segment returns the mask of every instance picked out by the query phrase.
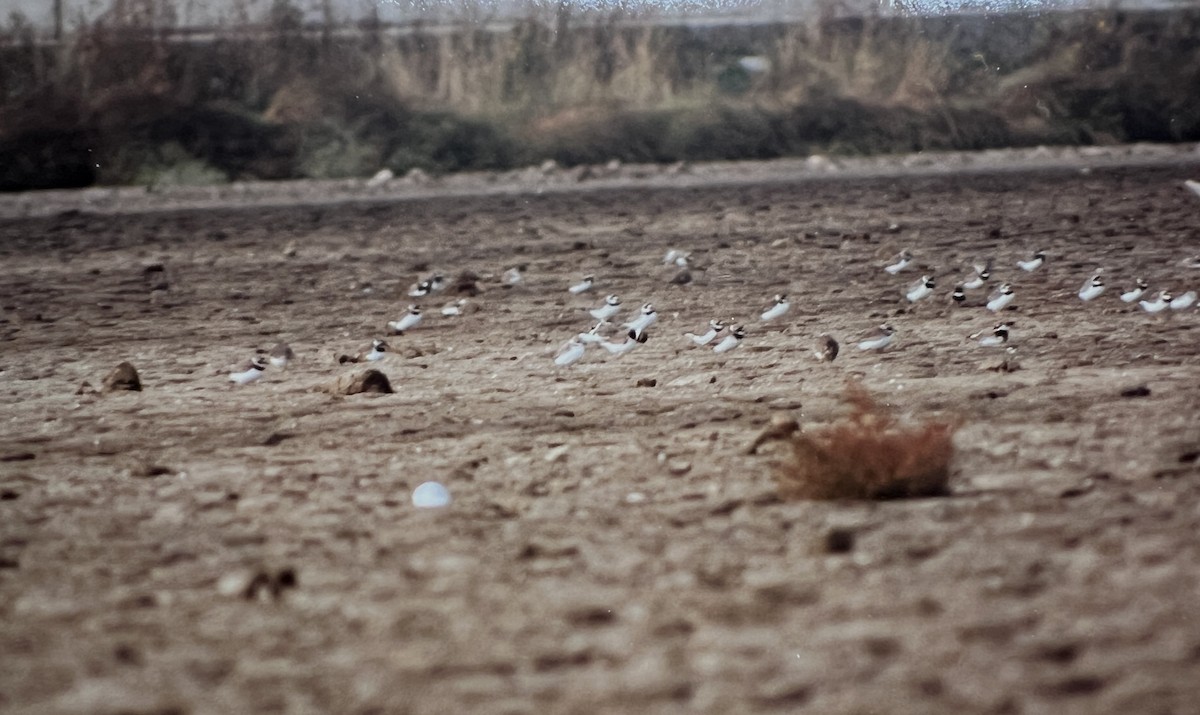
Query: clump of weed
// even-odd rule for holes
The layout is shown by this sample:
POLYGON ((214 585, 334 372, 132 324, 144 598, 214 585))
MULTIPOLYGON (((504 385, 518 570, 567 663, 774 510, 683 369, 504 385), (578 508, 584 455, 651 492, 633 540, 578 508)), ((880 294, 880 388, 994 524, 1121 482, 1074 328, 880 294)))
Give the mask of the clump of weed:
POLYGON ((826 500, 843 499, 887 499, 943 495, 947 493, 954 448, 952 438, 957 426, 948 422, 928 422, 910 425, 901 425, 887 408, 879 403, 860 385, 852 384, 847 387, 845 399, 852 411, 845 419, 815 433, 796 432, 789 439, 792 451, 787 460, 779 465, 775 475, 780 495, 785 498, 826 500))

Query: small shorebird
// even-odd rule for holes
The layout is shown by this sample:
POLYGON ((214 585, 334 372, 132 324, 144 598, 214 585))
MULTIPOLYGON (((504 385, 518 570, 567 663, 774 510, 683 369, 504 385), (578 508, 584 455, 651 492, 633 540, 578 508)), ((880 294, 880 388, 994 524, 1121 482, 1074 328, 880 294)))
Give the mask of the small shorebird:
POLYGON ((1009 341, 1011 324, 1009 323, 1000 323, 989 331, 981 331, 971 335, 969 339, 978 339, 980 345, 986 347, 992 347, 1004 345, 1009 341), (990 332, 990 334, 985 335, 985 332, 990 332))
POLYGON ((896 257, 894 263, 885 266, 884 270, 888 273, 894 275, 902 271, 910 265, 914 258, 913 254, 907 249, 900 252, 896 257))
POLYGON ((579 360, 584 354, 586 350, 586 344, 577 336, 572 338, 559 349, 556 354, 554 360, 555 365, 560 366, 568 366, 579 360))
POLYGON ((1080 299, 1086 302, 1094 299, 1102 294, 1105 290, 1105 286, 1102 278, 1100 274, 1096 273, 1079 291, 1078 295, 1080 299))
POLYGON ((644 303, 641 309, 641 314, 637 318, 623 326, 629 329, 637 335, 641 334, 651 325, 657 321, 658 315, 652 303, 644 303))
POLYGON ((407 294, 411 297, 423 297, 439 291, 444 288, 445 280, 441 274, 435 274, 427 279, 419 282, 411 287, 407 294))
POLYGON ((1128 303, 1132 303, 1139 300, 1145 292, 1148 287, 1148 282, 1143 278, 1136 278, 1135 287, 1129 291, 1122 293, 1120 297, 1123 302, 1128 303))
POLYGON ((607 296, 603 305, 598 308, 588 311, 592 317, 600 321, 607 321, 615 315, 620 310, 621 302, 620 298, 615 293, 607 296))
POLYGON ((685 337, 689 338, 696 346, 704 346, 709 344, 725 329, 726 325, 723 321, 714 319, 709 321, 708 329, 704 334, 698 335, 691 333, 686 333, 685 337))
POLYGON ((394 333, 403 335, 405 331, 413 329, 420 324, 422 318, 420 306, 416 305, 410 305, 407 314, 397 321, 390 321, 387 325, 394 333))
POLYGON ((992 262, 989 258, 984 265, 974 264, 974 271, 973 276, 962 284, 963 289, 972 290, 981 288, 989 280, 991 275, 992 262))
POLYGON ((1004 309, 1014 300, 1015 296, 1012 288, 1010 284, 1004 283, 990 296, 986 308, 994 313, 1004 309))
POLYGON ((884 324, 860 341, 857 346, 860 351, 881 351, 890 345, 894 338, 895 331, 893 327, 888 324, 884 324))
POLYGON ((790 306, 786 294, 776 294, 774 297, 774 304, 759 316, 763 322, 768 321, 781 317, 789 310, 790 306))
POLYGON ((745 336, 745 331, 744 327, 739 325, 732 328, 727 336, 713 348, 713 352, 717 354, 721 354, 737 348, 741 343, 745 336))
POLYGON ((569 293, 577 295, 592 290, 594 283, 594 275, 587 275, 578 283, 573 285, 568 288, 569 293))
POLYGON ((1046 256, 1044 250, 1037 250, 1029 260, 1022 260, 1017 262, 1018 267, 1027 272, 1031 272, 1036 270, 1044 264, 1046 256))
POLYGON ((268 359, 271 366, 282 369, 286 368, 290 361, 294 359, 295 355, 291 348, 285 343, 281 342, 274 347, 268 354, 268 359))
POLYGON ((261 378, 268 362, 267 359, 261 356, 257 356, 251 360, 244 363, 240 366, 238 371, 230 373, 228 377, 234 383, 238 385, 245 385, 255 381, 261 378))
POLYGON ((935 286, 935 280, 930 276, 926 275, 921 278, 921 280, 911 285, 906 293, 906 299, 910 302, 916 302, 932 294, 935 286))
POLYGON ((645 331, 639 332, 632 329, 627 334, 627 339, 621 343, 614 343, 607 341, 601 342, 600 345, 611 354, 616 355, 622 355, 632 350, 640 344, 644 344, 648 340, 648 335, 645 331))

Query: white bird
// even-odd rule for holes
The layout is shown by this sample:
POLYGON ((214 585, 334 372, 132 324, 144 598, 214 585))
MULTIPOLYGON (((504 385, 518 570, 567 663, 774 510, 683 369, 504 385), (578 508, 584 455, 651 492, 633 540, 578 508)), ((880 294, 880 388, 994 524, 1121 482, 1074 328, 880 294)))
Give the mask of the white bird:
POLYGON ((1194 291, 1189 291, 1181 295, 1173 298, 1169 303, 1171 310, 1180 310, 1188 308, 1196 302, 1197 298, 1197 293, 1194 291))
POLYGON ((579 360, 584 354, 586 350, 586 346, 577 335, 561 346, 555 355, 554 362, 556 366, 567 366, 572 364, 579 360))
POLYGON ((1200 198, 1200 181, 1190 180, 1184 180, 1184 186, 1190 190, 1200 198))
POLYGON ((935 280, 930 276, 923 276, 921 280, 911 285, 906 293, 906 297, 909 302, 916 302, 932 294, 935 286, 935 280))
POLYGON ((1139 301, 1140 306, 1146 313, 1158 313, 1168 308, 1172 301, 1172 297, 1169 291, 1162 290, 1154 302, 1143 300, 1139 301))
POLYGON ((689 338, 696 346, 704 346, 709 344, 725 329, 726 325, 723 321, 714 319, 709 321, 709 328, 704 334, 698 335, 689 332, 684 335, 689 338))
POLYGON ((761 321, 769 321, 781 317, 789 310, 790 306, 786 294, 778 294, 774 296, 774 304, 768 309, 760 315, 761 321))
POLYGON ((510 268, 503 274, 503 283, 508 286, 514 286, 520 284, 523 280, 524 273, 527 267, 524 263, 510 268))
POLYGON ((859 350, 864 351, 872 350, 881 351, 890 345, 894 338, 895 329, 888 324, 882 325, 868 337, 859 342, 857 346, 859 350))
POLYGON ((422 318, 420 307, 417 305, 410 305, 407 314, 397 321, 389 321, 386 326, 394 332, 402 335, 405 331, 413 329, 421 322, 422 318))
POLYGON ((606 321, 599 321, 592 329, 585 333, 580 333, 575 337, 585 344, 598 344, 605 341, 605 337, 599 334, 600 329, 607 324, 606 321))
POLYGON ((467 298, 462 298, 452 303, 450 303, 442 307, 440 312, 444 316, 450 317, 462 315, 462 311, 467 302, 467 298))
POLYGON ((970 336, 970 339, 979 339, 979 345, 986 347, 991 347, 1000 346, 1006 344, 1010 337, 1010 331, 1011 325, 1008 323, 999 323, 990 331, 991 335, 984 335, 985 331, 981 331, 970 336))
POLYGON ((410 288, 407 294, 411 297, 423 297, 442 290, 444 286, 444 277, 440 274, 435 274, 428 279, 419 282, 410 288))
POLYGON ((1042 266, 1045 260, 1045 253, 1041 250, 1037 250, 1029 260, 1022 260, 1017 262, 1018 267, 1027 272, 1032 272, 1042 266))
POLYGON ((648 327, 657 321, 658 316, 654 306, 650 303, 644 303, 641 309, 641 314, 637 318, 623 325, 637 335, 641 335, 648 327))
POLYGON ((387 350, 390 346, 384 340, 378 339, 373 340, 371 349, 364 357, 365 361, 374 362, 379 361, 386 357, 387 350))
POLYGON ((991 275, 992 261, 989 259, 985 264, 981 265, 977 264, 973 266, 974 270, 974 275, 962 284, 963 289, 974 290, 982 287, 989 280, 991 275))
POLYGON ((295 354, 287 344, 282 342, 278 344, 269 352, 268 357, 270 365, 277 368, 285 369, 291 360, 295 358, 295 354))
POLYGON ((689 253, 676 249, 671 249, 666 252, 663 261, 664 266, 673 264, 678 267, 682 268, 687 267, 690 256, 689 253))
POLYGON ((894 263, 885 266, 884 270, 888 273, 894 275, 902 271, 912 263, 914 257, 910 251, 906 249, 898 254, 894 263))
POLYGON ((1099 296, 1106 290, 1101 275, 1097 273, 1086 283, 1080 289, 1078 295, 1080 299, 1086 302, 1091 300, 1099 296))
POLYGON ((568 290, 571 294, 577 295, 592 290, 594 283, 594 275, 587 275, 578 283, 569 287, 568 290))
POLYGON ((739 325, 733 327, 728 335, 713 348, 714 354, 721 354, 737 348, 741 343, 745 335, 745 328, 739 325))
POLYGON ((615 294, 607 296, 604 304, 598 308, 588 311, 592 317, 600 321, 607 321, 615 315, 620 310, 621 302, 620 298, 615 294))
POLYGON ((622 355, 632 350, 640 344, 644 344, 647 341, 648 335, 645 331, 639 333, 631 329, 627 335, 627 339, 621 343, 614 343, 607 341, 601 342, 600 345, 611 354, 618 355, 622 355))
POLYGON ((1145 292, 1148 286, 1147 280, 1138 277, 1134 288, 1129 291, 1122 293, 1120 297, 1123 302, 1128 303, 1132 303, 1140 299, 1145 292))
POLYGON ((989 297, 989 301, 986 305, 987 309, 993 312, 998 312, 1008 306, 1014 299, 1014 293, 1010 284, 1004 283, 989 297))
POLYGON ((267 359, 261 356, 257 356, 242 365, 238 371, 229 374, 229 379, 236 384, 243 385, 253 382, 261 378, 267 365, 267 359))

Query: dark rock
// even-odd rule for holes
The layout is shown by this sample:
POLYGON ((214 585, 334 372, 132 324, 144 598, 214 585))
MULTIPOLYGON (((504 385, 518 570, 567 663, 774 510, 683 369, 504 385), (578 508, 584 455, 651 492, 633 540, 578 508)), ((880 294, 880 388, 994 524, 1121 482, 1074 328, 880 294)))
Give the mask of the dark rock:
POLYGON ((1149 387, 1144 385, 1140 385, 1121 390, 1120 396, 1126 398, 1146 397, 1151 395, 1151 391, 1149 387))
POLYGON ((129 362, 122 362, 103 379, 102 386, 104 392, 125 391, 142 391, 142 386, 137 371, 129 362))
POLYGON ((351 395, 363 393, 392 394, 394 391, 386 375, 378 370, 369 369, 358 373, 343 375, 327 387, 327 391, 339 395, 351 395))

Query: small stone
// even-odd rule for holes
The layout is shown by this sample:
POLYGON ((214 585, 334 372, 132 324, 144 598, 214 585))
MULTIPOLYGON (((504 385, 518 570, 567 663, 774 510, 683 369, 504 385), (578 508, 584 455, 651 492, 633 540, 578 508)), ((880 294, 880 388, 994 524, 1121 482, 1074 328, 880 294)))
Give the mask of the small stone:
POLYGON ((363 393, 392 394, 394 391, 386 375, 378 370, 369 369, 361 372, 341 376, 326 387, 326 391, 338 395, 351 395, 363 393))
POLYGON ((636 383, 636 387, 655 387, 657 384, 657 380, 654 378, 639 378, 636 383))
POLYGON ((1151 391, 1149 387, 1145 385, 1140 385, 1121 390, 1120 396, 1126 398, 1146 397, 1151 395, 1151 391))
POLYGON ((847 528, 836 527, 831 529, 826 533, 824 541, 825 552, 832 554, 844 554, 852 551, 855 543, 855 535, 853 531, 847 528))
POLYGON ((123 391, 142 391, 142 386, 137 371, 129 362, 122 362, 111 372, 105 377, 102 384, 104 392, 123 391))
POLYGON ((685 268, 677 272, 670 280, 670 284, 675 285, 685 285, 693 281, 691 272, 685 268))
POLYGON ((680 459, 672 459, 667 462, 667 469, 670 474, 677 476, 681 476, 690 472, 692 468, 692 464, 688 461, 680 459))
POLYGON ((429 481, 421 484, 413 490, 411 498, 413 505, 418 508, 439 508, 447 506, 451 503, 451 495, 447 488, 438 482, 429 481))

